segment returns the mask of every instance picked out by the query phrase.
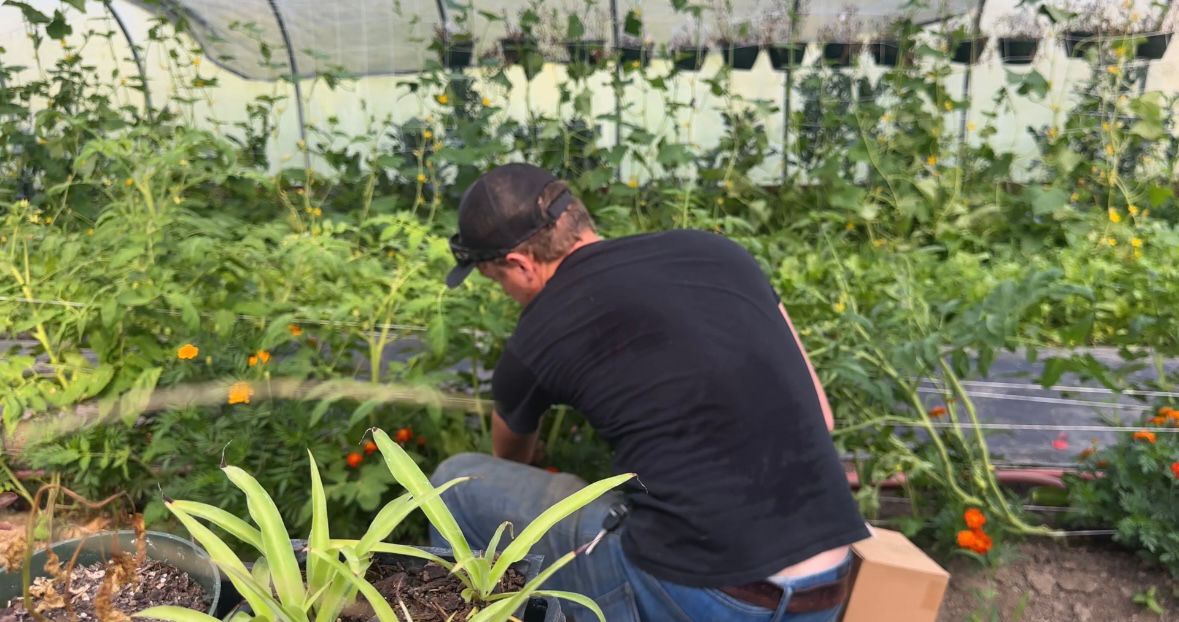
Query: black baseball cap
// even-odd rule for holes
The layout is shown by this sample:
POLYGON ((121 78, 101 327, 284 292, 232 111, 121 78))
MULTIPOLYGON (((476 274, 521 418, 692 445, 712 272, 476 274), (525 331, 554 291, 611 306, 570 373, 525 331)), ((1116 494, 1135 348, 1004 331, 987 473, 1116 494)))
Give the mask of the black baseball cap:
POLYGON ((478 263, 502 258, 539 231, 554 224, 573 201, 573 197, 566 183, 542 168, 524 163, 513 163, 497 167, 479 177, 464 193, 459 206, 458 231, 450 239, 450 247, 457 265, 447 274, 446 283, 449 288, 458 287, 478 263))

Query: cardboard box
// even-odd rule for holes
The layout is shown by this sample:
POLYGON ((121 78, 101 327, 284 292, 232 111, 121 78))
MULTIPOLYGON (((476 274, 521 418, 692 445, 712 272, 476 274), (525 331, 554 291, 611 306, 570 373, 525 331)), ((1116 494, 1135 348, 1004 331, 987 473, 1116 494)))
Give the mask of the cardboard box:
POLYGON ((873 528, 873 536, 852 546, 854 557, 852 574, 853 582, 841 620, 845 622, 935 622, 949 581, 950 574, 900 533, 895 531, 873 528))

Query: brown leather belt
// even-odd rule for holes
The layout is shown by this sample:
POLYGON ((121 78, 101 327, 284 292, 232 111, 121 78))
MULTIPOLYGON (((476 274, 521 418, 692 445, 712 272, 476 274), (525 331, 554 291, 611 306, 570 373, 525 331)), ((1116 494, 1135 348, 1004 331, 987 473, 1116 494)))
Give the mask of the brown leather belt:
MULTIPOLYGON (((831 609, 843 604, 848 596, 852 574, 848 572, 835 581, 806 588, 793 592, 787 605, 786 611, 792 613, 804 613, 831 609)), ((720 591, 738 600, 756 606, 772 610, 776 609, 783 595, 782 588, 768 581, 761 581, 743 585, 721 588, 720 591)))

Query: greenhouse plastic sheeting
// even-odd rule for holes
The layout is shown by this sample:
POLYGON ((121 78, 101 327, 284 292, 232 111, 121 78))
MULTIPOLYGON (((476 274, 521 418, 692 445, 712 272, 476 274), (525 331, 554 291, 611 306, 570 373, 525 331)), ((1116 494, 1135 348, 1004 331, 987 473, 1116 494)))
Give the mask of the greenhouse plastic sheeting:
MULTIPOLYGON (((285 25, 300 77, 306 77, 335 68, 357 76, 418 72, 433 53, 427 48, 435 30, 442 24, 449 2, 442 0, 133 0, 133 4, 154 12, 186 17, 209 58, 226 69, 245 78, 271 80, 291 75, 279 19, 285 25), (261 51, 263 44, 272 54, 268 62, 261 51)), ((794 0, 752 0, 708 3, 724 9, 705 11, 697 23, 686 13, 677 12, 669 0, 650 2, 617 0, 617 14, 623 17, 629 9, 641 9, 646 38, 657 46, 673 41, 677 36, 708 39, 728 25, 747 23, 755 30, 767 25, 769 15, 790 10, 794 0)), ((967 14, 978 6, 977 1, 945 0, 924 8, 908 8, 909 0, 857 0, 826 4, 802 0, 797 37, 812 42, 832 28, 868 35, 903 13, 921 23, 967 14)), ((539 3, 544 19, 541 35, 561 35, 568 13, 577 14, 587 25, 587 36, 611 40, 613 30, 609 0, 564 0, 539 3)), ((505 22, 475 15, 471 25, 478 55, 493 53, 505 31, 505 22)), ((526 0, 475 2, 475 9, 495 14, 511 21, 530 5, 526 0)), ((562 54, 556 47, 545 53, 562 54)))

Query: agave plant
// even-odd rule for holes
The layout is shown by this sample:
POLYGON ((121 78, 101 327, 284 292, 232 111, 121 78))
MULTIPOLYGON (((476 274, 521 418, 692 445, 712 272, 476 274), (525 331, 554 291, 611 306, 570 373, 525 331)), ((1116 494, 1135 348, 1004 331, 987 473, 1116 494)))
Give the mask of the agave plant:
POLYGON ((557 559, 519 591, 495 593, 495 589, 511 566, 521 561, 553 526, 610 490, 634 477, 633 473, 622 474, 595 482, 568 496, 543 512, 526 527, 497 555, 497 549, 504 533, 511 525, 506 522, 500 525, 483 553, 478 555, 472 550, 461 529, 440 496, 450 482, 436 489, 413 459, 382 430, 374 429, 374 439, 393 477, 416 499, 427 518, 449 544, 454 558, 453 562, 434 556, 428 558, 457 576, 465 586, 463 596, 466 600, 484 605, 469 622, 495 622, 506 620, 532 596, 550 596, 575 602, 594 612, 600 621, 605 622, 603 613, 593 600, 583 595, 564 591, 541 590, 540 586, 555 572, 575 558, 577 551, 570 552, 557 559))
MULTIPOLYGON (((381 542, 424 500, 437 500, 437 495, 468 478, 457 478, 416 498, 407 493, 391 501, 380 510, 360 540, 333 542, 330 537, 325 496, 317 464, 309 452, 312 481, 311 486, 312 516, 304 581, 288 531, 274 502, 254 477, 237 467, 225 466, 223 470, 229 479, 246 494, 249 513, 254 525, 217 507, 193 501, 167 500, 165 505, 184 525, 242 595, 250 612, 240 610, 230 619, 234 622, 265 620, 272 622, 335 622, 360 591, 382 622, 400 622, 392 608, 373 586, 363 579, 375 553, 388 553, 434 559, 429 555, 414 547, 381 542), (260 555, 250 570, 224 541, 198 519, 205 520, 258 551, 260 555)), ((221 622, 204 613, 175 606, 158 606, 139 612, 135 617, 181 622, 221 622)))

